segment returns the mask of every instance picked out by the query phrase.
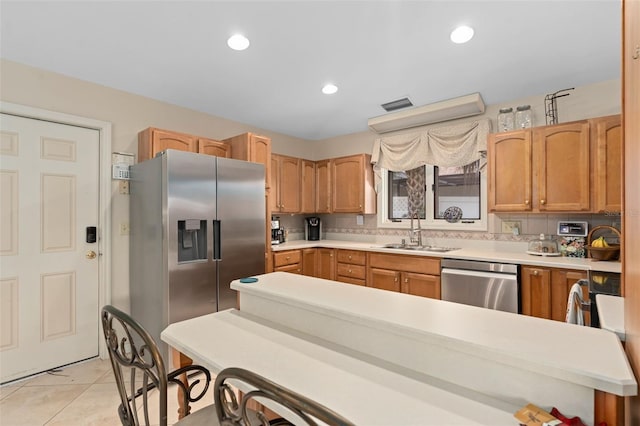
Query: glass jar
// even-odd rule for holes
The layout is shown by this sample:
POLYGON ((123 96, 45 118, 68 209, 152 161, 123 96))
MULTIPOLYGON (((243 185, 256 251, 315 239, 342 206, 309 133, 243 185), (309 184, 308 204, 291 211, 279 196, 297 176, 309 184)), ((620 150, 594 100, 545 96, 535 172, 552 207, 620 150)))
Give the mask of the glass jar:
POLYGON ((530 105, 524 105, 516 107, 515 120, 515 128, 517 129, 532 128, 532 111, 530 105))
POLYGON ((501 108, 499 112, 497 119, 498 127, 498 132, 504 132, 514 130, 514 116, 512 108, 501 108))

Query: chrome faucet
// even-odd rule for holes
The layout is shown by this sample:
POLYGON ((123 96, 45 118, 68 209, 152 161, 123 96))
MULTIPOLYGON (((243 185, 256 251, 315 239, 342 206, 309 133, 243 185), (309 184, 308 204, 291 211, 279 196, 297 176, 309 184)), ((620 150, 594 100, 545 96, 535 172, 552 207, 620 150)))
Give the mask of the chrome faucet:
POLYGON ((409 232, 410 242, 422 248, 422 231, 419 217, 417 212, 414 211, 411 215, 410 220, 410 228, 411 228, 409 232), (414 219, 418 220, 417 221, 417 228, 414 227, 414 219))

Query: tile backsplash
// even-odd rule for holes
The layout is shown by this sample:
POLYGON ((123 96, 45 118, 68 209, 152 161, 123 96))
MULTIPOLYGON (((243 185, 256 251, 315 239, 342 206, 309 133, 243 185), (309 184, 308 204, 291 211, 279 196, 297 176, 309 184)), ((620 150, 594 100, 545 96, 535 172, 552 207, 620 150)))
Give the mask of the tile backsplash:
MULTIPOLYGON (((489 214, 488 232, 472 231, 452 231, 424 229, 423 234, 425 238, 444 238, 449 239, 511 241, 517 242, 528 241, 542 233, 556 235, 558 221, 581 221, 589 223, 589 229, 601 225, 607 225, 620 229, 620 217, 615 215, 595 214, 517 214, 501 213, 503 214, 489 214), (503 232, 502 221, 519 222, 519 234, 515 235, 508 232, 503 232)), ((357 235, 364 237, 390 237, 395 236, 406 237, 407 229, 377 228, 377 215, 364 215, 364 225, 357 225, 356 214, 323 214, 317 216, 321 217, 324 234, 330 233, 334 237, 344 233, 346 237, 357 235)), ((282 226, 287 229, 290 240, 304 239, 304 218, 315 215, 279 215, 282 226)))

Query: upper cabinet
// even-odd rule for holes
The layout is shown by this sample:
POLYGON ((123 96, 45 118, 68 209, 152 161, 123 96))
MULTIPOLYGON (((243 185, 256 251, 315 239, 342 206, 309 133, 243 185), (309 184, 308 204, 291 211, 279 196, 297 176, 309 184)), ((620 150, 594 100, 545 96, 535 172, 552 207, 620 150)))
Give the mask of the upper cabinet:
POLYGON ((359 154, 350 156, 337 158, 333 159, 332 176, 332 211, 336 213, 352 213, 375 214, 376 210, 376 201, 373 180, 373 170, 371 164, 371 156, 367 154, 359 154))
POLYGON ((622 186, 622 139, 621 116, 615 115, 591 120, 592 133, 595 137, 595 148, 596 152, 595 157, 595 212, 601 213, 616 212, 621 212, 622 186))
POLYGON ((215 140, 182 133, 154 128, 148 128, 139 133, 138 138, 138 163, 157 156, 156 154, 167 149, 173 149, 183 151, 187 151, 228 158, 231 156, 230 146, 223 142, 215 140))
POLYGON ((271 213, 297 213, 301 212, 301 159, 274 154, 271 156, 271 213))
POLYGON ((534 156, 534 163, 537 167, 537 196, 533 198, 533 208, 542 211, 567 211, 586 212, 590 210, 590 142, 589 123, 581 121, 572 123, 541 127, 533 130, 534 156))
POLYGON ((138 157, 137 161, 141 162, 155 157, 157 153, 161 152, 167 149, 173 149, 183 151, 197 152, 197 142, 195 136, 154 128, 147 128, 138 134, 138 157))
POLYGON ((531 210, 532 188, 532 140, 530 131, 516 131, 518 132, 496 133, 489 135, 488 146, 488 202, 489 210, 494 212, 509 211, 521 211, 525 212, 531 210))
POLYGON ((331 168, 332 164, 331 160, 322 160, 316 162, 316 170, 315 174, 316 178, 316 191, 315 208, 317 213, 332 213, 331 194, 331 168))
POLYGON ((197 138, 197 152, 200 153, 220 157, 231 158, 231 149, 229 145, 221 141, 211 139, 203 138, 197 138))
POLYGON ((620 166, 621 156, 620 116, 612 116, 555 125, 488 135, 488 204, 490 212, 599 212, 620 210, 621 178, 620 166))
POLYGON ((316 175, 316 162, 302 159, 301 162, 301 195, 300 193, 301 201, 301 213, 316 213, 316 181, 315 183, 316 175))
POLYGON ((271 186, 271 142, 270 138, 250 133, 246 133, 223 140, 230 145, 232 158, 263 164, 265 167, 265 186, 268 190, 271 186))

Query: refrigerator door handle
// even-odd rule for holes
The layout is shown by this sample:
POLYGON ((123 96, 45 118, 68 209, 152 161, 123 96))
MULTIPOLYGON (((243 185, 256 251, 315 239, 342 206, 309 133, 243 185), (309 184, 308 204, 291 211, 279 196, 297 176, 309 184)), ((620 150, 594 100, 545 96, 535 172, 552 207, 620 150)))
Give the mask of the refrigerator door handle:
POLYGON ((213 223, 213 260, 221 260, 221 220, 214 220, 213 223))

